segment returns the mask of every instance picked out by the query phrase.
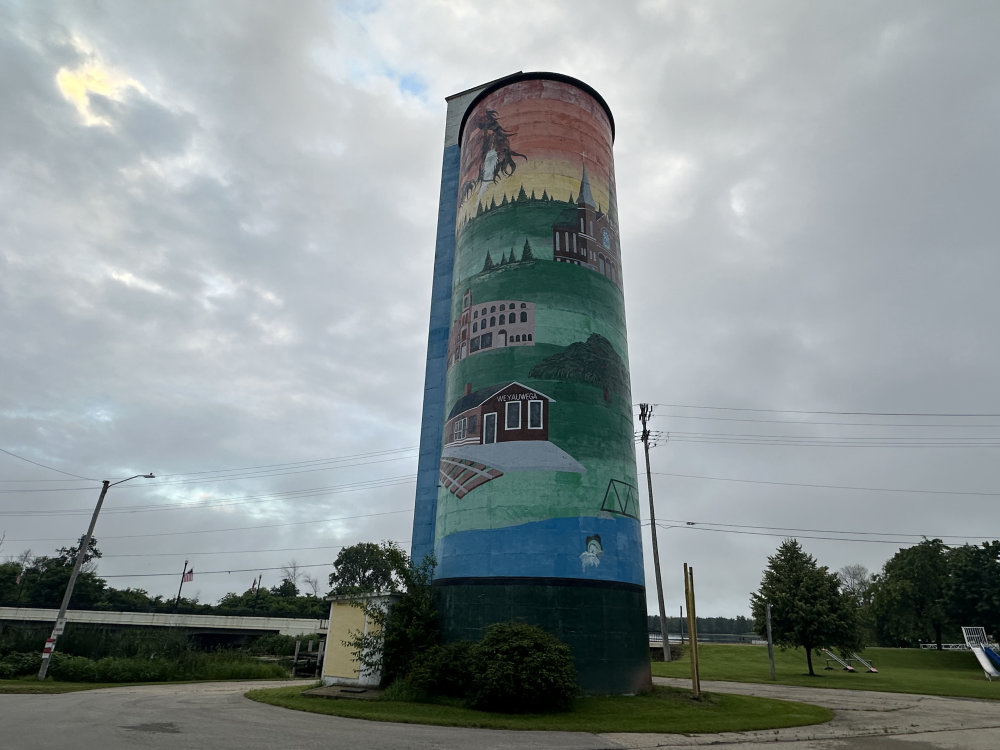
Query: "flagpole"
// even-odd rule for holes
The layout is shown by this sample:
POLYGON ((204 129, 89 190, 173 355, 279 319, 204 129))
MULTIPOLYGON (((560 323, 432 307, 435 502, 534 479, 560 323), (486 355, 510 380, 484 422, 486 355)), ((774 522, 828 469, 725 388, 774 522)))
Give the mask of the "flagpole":
POLYGON ((175 601, 175 611, 179 605, 179 599, 180 601, 182 586, 183 588, 184 579, 187 573, 188 560, 186 559, 184 563, 184 569, 183 569, 179 586, 176 600, 175 601))

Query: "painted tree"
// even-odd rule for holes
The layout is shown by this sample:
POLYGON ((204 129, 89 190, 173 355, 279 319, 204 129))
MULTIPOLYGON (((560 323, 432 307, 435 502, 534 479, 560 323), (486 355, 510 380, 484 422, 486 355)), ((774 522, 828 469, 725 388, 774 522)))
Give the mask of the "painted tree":
POLYGON ((934 643, 941 649, 943 630, 951 622, 947 605, 948 579, 947 548, 940 539, 925 540, 916 545, 899 550, 883 567, 883 571, 875 578, 872 597, 872 608, 880 644, 897 646, 917 646, 921 641, 934 643))
POLYGON ((534 257, 530 243, 528 239, 526 238, 522 251, 521 260, 523 262, 529 261, 533 261, 534 257))
POLYGON ((784 647, 802 647, 806 653, 809 675, 814 675, 812 651, 824 647, 855 648, 859 646, 854 607, 840 591, 838 576, 823 566, 818 566, 815 558, 805 552, 795 538, 783 541, 774 555, 768 558, 768 567, 764 572, 759 590, 751 595, 751 606, 756 632, 765 633, 767 604, 771 605, 772 636, 775 643, 784 647))
POLYGON ((487 255, 484 263, 483 272, 486 272, 491 270, 495 267, 491 255, 489 251, 487 251, 487 255))

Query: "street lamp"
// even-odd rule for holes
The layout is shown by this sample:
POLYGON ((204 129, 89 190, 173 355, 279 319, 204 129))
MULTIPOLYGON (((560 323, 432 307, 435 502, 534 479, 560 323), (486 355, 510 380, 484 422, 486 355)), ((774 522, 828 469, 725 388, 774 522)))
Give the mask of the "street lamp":
POLYGON ((64 631, 66 614, 76 581, 80 571, 92 537, 101 508, 109 487, 126 482, 139 477, 148 478, 155 478, 153 472, 141 475, 136 475, 114 482, 103 480, 103 486, 88 529, 85 536, 81 542, 71 575, 68 582, 56 620, 54 628, 43 649, 41 665, 38 675, 38 680, 44 680, 48 670, 51 654, 54 650, 57 638, 64 631))

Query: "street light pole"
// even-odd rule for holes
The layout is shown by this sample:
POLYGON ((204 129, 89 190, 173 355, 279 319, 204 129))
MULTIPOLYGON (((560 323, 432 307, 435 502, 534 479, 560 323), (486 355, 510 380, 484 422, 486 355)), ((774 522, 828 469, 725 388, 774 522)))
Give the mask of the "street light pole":
POLYGON ((648 404, 640 404, 640 420, 642 424, 642 434, 641 438, 644 448, 645 461, 649 499, 651 534, 654 567, 658 601, 661 633, 663 644, 663 655, 665 663, 671 661, 661 575, 658 548, 657 534, 649 458, 649 432, 647 426, 647 421, 652 415, 652 407, 648 404))
POLYGON ((88 529, 85 536, 82 540, 62 601, 53 630, 43 649, 41 665, 38 675, 38 680, 44 680, 48 670, 51 654, 54 650, 58 636, 62 634, 65 624, 65 617, 75 584, 90 544, 100 511, 109 487, 140 477, 149 478, 155 478, 155 474, 150 473, 142 475, 136 475, 113 483, 108 480, 103 480, 101 493, 98 500, 88 529))

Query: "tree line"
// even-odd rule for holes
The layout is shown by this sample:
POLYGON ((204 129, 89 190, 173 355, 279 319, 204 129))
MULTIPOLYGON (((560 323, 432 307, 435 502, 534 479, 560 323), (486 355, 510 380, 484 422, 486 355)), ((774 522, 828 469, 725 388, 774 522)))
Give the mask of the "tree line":
MULTIPOLYGON (((197 599, 155 596, 140 588, 114 588, 97 573, 97 562, 102 555, 96 539, 92 538, 84 557, 84 562, 76 582, 70 605, 72 609, 107 611, 289 617, 320 619, 328 617, 329 607, 316 580, 308 577, 293 560, 282 569, 283 578, 278 585, 270 588, 252 586, 242 593, 228 593, 216 604, 199 603, 197 599)), ((28 550, 0 564, 0 606, 43 608, 59 608, 83 538, 76 545, 60 548, 52 555, 34 555, 28 550)))
POLYGON ((813 649, 834 647, 845 653, 862 650, 865 646, 916 647, 929 642, 941 650, 943 642, 962 642, 961 626, 982 626, 992 635, 1000 634, 1000 541, 950 547, 938 539, 928 539, 897 552, 878 573, 871 573, 862 565, 849 565, 834 573, 806 553, 796 539, 786 539, 768 559, 759 590, 750 596, 755 632, 764 635, 769 605, 773 641, 781 646, 804 647, 811 675, 813 649))
MULTIPOLYGON (((735 617, 696 617, 698 635, 746 635, 755 633, 753 619, 740 615, 735 617)), ((668 616, 666 620, 667 624, 667 632, 672 634, 686 633, 688 627, 686 618, 668 616)), ((647 615, 647 626, 650 633, 661 633, 659 615, 647 615)))

